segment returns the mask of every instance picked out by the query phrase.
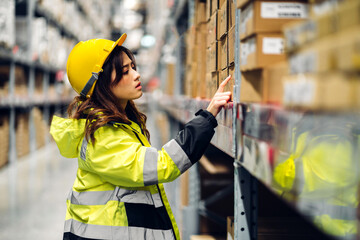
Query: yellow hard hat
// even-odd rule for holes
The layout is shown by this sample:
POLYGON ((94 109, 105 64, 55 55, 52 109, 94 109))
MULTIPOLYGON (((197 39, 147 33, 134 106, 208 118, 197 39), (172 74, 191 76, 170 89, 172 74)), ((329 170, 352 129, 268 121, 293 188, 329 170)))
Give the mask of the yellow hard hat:
POLYGON ((103 71, 102 67, 109 54, 113 51, 116 46, 121 46, 125 40, 127 35, 123 34, 117 41, 113 41, 105 39, 93 39, 79 42, 72 50, 68 58, 67 63, 67 73, 70 83, 75 91, 81 95, 88 98, 92 95, 95 84, 98 78, 99 73, 103 71))

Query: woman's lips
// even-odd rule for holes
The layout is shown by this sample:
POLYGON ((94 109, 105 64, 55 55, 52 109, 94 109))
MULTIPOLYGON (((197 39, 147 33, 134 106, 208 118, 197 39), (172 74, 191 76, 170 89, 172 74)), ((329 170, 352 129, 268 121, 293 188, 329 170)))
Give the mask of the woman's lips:
POLYGON ((139 88, 141 88, 141 83, 139 82, 136 86, 137 90, 139 88))

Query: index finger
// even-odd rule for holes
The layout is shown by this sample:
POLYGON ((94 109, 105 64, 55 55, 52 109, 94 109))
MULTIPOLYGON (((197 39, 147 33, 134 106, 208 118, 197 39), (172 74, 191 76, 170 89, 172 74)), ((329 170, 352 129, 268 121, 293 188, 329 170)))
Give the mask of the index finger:
POLYGON ((218 90, 216 91, 219 92, 223 92, 226 85, 231 78, 231 75, 230 75, 224 80, 223 80, 219 86, 218 90))

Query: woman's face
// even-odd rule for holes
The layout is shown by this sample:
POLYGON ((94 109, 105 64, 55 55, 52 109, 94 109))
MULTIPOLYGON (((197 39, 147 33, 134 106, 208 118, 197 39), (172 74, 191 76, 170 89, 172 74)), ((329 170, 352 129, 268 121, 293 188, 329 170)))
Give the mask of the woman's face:
MULTIPOLYGON (((118 100, 121 107, 125 109, 128 100, 132 100, 140 98, 142 95, 142 89, 140 81, 140 74, 135 70, 135 66, 131 59, 130 59, 126 53, 122 52, 121 54, 123 65, 122 70, 123 74, 122 78, 117 85, 111 87, 111 91, 118 100)), ((114 81, 116 76, 115 68, 112 73, 112 81, 114 81)))

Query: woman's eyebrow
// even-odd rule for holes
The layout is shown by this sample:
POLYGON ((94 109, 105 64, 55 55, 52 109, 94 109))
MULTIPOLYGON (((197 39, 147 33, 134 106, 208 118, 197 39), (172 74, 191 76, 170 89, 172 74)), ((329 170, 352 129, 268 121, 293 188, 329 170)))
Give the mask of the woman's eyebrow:
POLYGON ((128 67, 134 62, 130 62, 130 63, 122 66, 122 68, 128 67))

